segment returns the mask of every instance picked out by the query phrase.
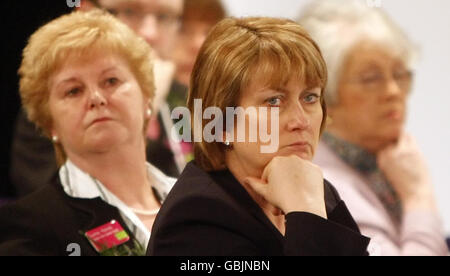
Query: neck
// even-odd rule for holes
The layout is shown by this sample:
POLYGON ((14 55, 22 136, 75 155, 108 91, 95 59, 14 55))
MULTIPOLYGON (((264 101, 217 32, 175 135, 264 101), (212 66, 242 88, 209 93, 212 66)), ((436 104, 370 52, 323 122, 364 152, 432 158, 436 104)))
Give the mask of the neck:
POLYGON ((258 204, 261 208, 263 204, 262 198, 258 195, 244 182, 247 177, 261 178, 263 170, 252 170, 247 168, 247 165, 238 158, 231 152, 227 152, 225 158, 225 162, 228 169, 233 175, 249 194, 258 204))
POLYGON ((122 146, 103 152, 89 152, 78 155, 68 153, 69 159, 83 171, 87 173, 99 181, 111 192, 124 202, 127 206, 138 209, 153 209, 157 207, 158 203, 152 193, 146 165, 145 150, 145 142, 143 141, 136 145, 122 146))
POLYGON ((358 146, 364 149, 370 153, 376 155, 380 151, 395 141, 385 141, 379 138, 380 137, 360 136, 354 133, 354 131, 348 130, 343 130, 335 126, 329 126, 326 131, 336 137, 358 146))

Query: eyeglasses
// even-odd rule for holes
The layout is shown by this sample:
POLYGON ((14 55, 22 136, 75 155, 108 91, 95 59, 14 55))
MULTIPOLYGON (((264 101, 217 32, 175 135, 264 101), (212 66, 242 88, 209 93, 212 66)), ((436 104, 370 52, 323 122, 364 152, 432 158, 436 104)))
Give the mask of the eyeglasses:
POLYGON ((98 8, 104 9, 131 26, 132 27, 139 27, 144 21, 148 16, 153 16, 155 19, 157 27, 162 31, 167 31, 176 30, 180 28, 181 24, 181 15, 175 12, 169 11, 146 11, 138 6, 131 6, 127 7, 126 5, 117 7, 105 7, 101 6, 98 0, 91 0, 92 3, 98 8))
POLYGON ((379 71, 380 72, 372 72, 361 75, 350 80, 350 82, 355 83, 364 87, 364 89, 372 91, 379 91, 385 89, 390 79, 394 80, 401 90, 408 92, 411 87, 412 81, 414 75, 412 71, 406 70, 401 70, 393 72, 391 77, 388 76, 379 71))

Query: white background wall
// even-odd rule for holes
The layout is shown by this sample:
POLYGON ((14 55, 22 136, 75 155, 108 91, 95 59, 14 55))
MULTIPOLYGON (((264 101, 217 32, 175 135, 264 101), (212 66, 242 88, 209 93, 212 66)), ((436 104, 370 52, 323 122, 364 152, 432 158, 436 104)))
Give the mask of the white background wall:
MULTIPOLYGON (((435 185, 436 193, 439 205, 445 224, 446 231, 450 235, 450 94, 450 0, 381 0, 381 7, 387 11, 399 25, 403 27, 413 41, 417 42, 421 47, 421 56, 416 73, 415 85, 410 101, 407 130, 415 136, 428 162, 435 185)), ((267 16, 284 17, 295 19, 303 6, 313 0, 223 0, 231 16, 267 16)))

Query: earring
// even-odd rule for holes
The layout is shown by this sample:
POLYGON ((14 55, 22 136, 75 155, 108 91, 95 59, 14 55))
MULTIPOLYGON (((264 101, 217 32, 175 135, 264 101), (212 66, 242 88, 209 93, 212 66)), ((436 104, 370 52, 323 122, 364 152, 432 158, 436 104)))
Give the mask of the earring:
POLYGON ((231 143, 227 140, 223 143, 228 147, 230 147, 231 143))
POLYGON ((327 116, 326 121, 326 126, 329 126, 333 124, 333 119, 329 116, 327 116))
POLYGON ((59 139, 57 136, 52 136, 52 139, 53 143, 58 143, 59 139))
POLYGON ((147 116, 147 117, 151 117, 152 113, 152 111, 150 108, 146 110, 148 111, 146 112, 147 116))

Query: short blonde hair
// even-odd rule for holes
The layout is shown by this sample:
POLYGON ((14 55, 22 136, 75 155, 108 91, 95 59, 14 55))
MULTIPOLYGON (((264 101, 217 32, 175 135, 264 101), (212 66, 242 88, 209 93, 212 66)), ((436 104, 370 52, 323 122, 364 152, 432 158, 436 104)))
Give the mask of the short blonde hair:
POLYGON ((304 8, 297 21, 307 30, 320 47, 327 63, 329 80, 326 93, 326 101, 329 106, 338 104, 338 86, 345 61, 353 48, 359 43, 366 41, 375 42, 381 44, 390 52, 401 59, 405 66, 409 69, 413 69, 418 55, 418 48, 407 36, 404 32, 382 9, 375 7, 370 7, 366 1, 358 0, 316 0, 304 8))
MULTIPOLYGON (((58 69, 69 55, 81 56, 90 54, 97 50, 118 54, 127 61, 140 86, 145 98, 152 100, 154 95, 154 88, 153 65, 151 61, 152 52, 149 45, 124 24, 106 12, 98 10, 87 12, 78 11, 60 17, 43 26, 33 34, 23 52, 22 63, 19 70, 20 80, 20 94, 23 106, 29 118, 48 138, 51 134, 52 120, 48 106, 50 78, 58 69)), ((60 144, 54 144, 57 157, 59 163, 64 162, 66 158, 64 150, 60 144)), ((147 122, 144 127, 144 133, 146 128, 147 122)))
MULTIPOLYGON (((188 107, 194 115, 194 99, 201 99, 203 111, 209 107, 218 107, 225 113, 227 107, 237 107, 241 94, 250 84, 251 80, 259 76, 263 76, 269 86, 279 87, 293 78, 300 80, 310 87, 319 86, 323 90, 327 81, 327 71, 325 63, 318 47, 301 26, 290 20, 259 17, 255 18, 230 18, 222 20, 213 28, 201 49, 198 56, 192 73, 188 101, 188 107)), ((194 145, 195 162, 206 171, 225 169, 225 147, 220 143, 208 143, 204 141, 194 145)), ((321 96, 321 103, 324 115, 322 125, 322 130, 326 119, 326 109, 325 102, 321 96)), ((192 118, 201 122, 192 122, 192 124, 204 127, 208 123, 200 118, 192 118)))

